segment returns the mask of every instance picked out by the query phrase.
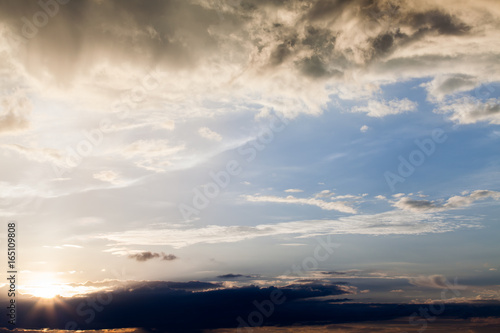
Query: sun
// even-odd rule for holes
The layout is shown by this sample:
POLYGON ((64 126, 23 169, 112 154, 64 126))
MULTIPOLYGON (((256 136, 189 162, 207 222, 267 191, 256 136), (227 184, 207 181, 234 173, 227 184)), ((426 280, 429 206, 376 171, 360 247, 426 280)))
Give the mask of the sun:
POLYGON ((102 288, 92 286, 88 286, 83 283, 70 282, 62 280, 56 273, 48 272, 31 272, 22 285, 19 285, 19 291, 21 294, 46 300, 56 299, 69 298, 79 295, 84 295, 102 290, 102 288))
POLYGON ((37 286, 33 286, 27 290, 25 291, 28 293, 32 295, 33 296, 41 298, 50 299, 60 295, 61 291, 61 290, 58 286, 54 285, 41 285, 37 286))
POLYGON ((57 296, 64 296, 64 284, 56 278, 54 274, 48 273, 39 273, 31 275, 26 281, 25 284, 19 286, 19 290, 22 294, 26 294, 35 297, 46 299, 51 299, 57 296))

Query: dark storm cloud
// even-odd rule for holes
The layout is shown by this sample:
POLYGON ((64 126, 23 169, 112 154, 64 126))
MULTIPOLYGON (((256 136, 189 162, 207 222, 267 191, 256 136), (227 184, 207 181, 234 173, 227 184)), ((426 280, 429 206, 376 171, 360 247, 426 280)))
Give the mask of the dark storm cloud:
POLYGON ((157 258, 161 258, 161 260, 167 261, 171 261, 177 259, 176 255, 170 254, 160 253, 156 253, 148 251, 143 252, 129 255, 128 258, 133 259, 140 262, 144 262, 153 259, 157 258))
MULTIPOLYGON (((210 289, 200 289, 205 282, 193 281, 184 283, 180 282, 142 282, 120 288, 111 293, 95 294, 80 298, 60 299, 54 304, 56 317, 52 318, 43 311, 37 308, 35 300, 22 301, 17 308, 19 313, 30 313, 30 316, 19 317, 17 327, 37 327, 64 328, 67 322, 72 321, 78 323, 78 328, 97 329, 124 327, 140 327, 160 329, 164 332, 172 332, 207 328, 234 327, 238 325, 236 319, 239 315, 245 317, 255 309, 254 301, 261 302, 269 299, 272 292, 277 290, 287 302, 276 307, 277 318, 289 322, 293 319, 287 317, 289 307, 295 316, 297 312, 304 312, 302 318, 306 319, 314 313, 307 309, 309 305, 328 306, 329 302, 319 301, 308 301, 308 299, 316 297, 348 295, 341 287, 331 284, 297 284, 279 288, 273 287, 264 288, 252 286, 224 289, 213 289, 218 284, 206 283, 210 289), (90 317, 90 304, 97 304, 94 319, 86 322, 90 317)), ((341 296, 338 300, 347 301, 341 296)))
POLYGON ((418 12, 409 14, 407 22, 412 27, 421 31, 428 30, 434 31, 443 35, 462 35, 468 33, 471 29, 471 27, 450 14, 437 10, 430 10, 432 11, 418 12))
POLYGON ((297 38, 295 37, 290 37, 286 39, 281 44, 277 45, 270 55, 270 64, 274 66, 280 65, 282 63, 291 55, 294 47, 297 42, 297 38))
POLYGON ((360 2, 367 3, 370 1, 363 1, 341 0, 320 0, 318 1, 312 2, 312 5, 309 11, 305 14, 305 18, 310 21, 323 20, 334 20, 343 13, 346 7, 359 4, 360 2))
POLYGON ((328 69, 327 65, 323 59, 319 56, 315 55, 315 56, 303 58, 297 62, 297 65, 300 70, 300 72, 306 76, 314 78, 328 77, 335 76, 341 76, 343 72, 333 69, 328 69))
POLYGON ((49 18, 45 25, 39 26, 34 25, 36 14, 44 10, 34 1, 0 1, 0 20, 10 25, 13 32, 22 36, 27 68, 35 76, 46 70, 58 74, 60 80, 69 83, 86 68, 106 59, 122 64, 138 62, 144 66, 180 67, 184 68, 194 66, 198 61, 200 53, 207 55, 216 50, 217 42, 209 32, 209 26, 220 21, 216 11, 187 1, 171 0, 164 1, 154 0, 145 2, 137 0, 125 1, 112 0, 106 1, 83 0, 70 2, 59 6, 56 14, 49 18), (32 54, 43 54, 43 61, 32 54))
POLYGON ((172 281, 155 281, 153 282, 149 281, 144 282, 138 282, 131 285, 126 288, 132 289, 138 292, 149 290, 168 290, 172 289, 193 291, 200 290, 207 290, 221 288, 223 284, 217 283, 206 282, 198 281, 176 282, 172 281))
MULTIPOLYGON (((440 9, 411 8, 406 1, 399 2, 367 0, 346 1, 342 0, 330 1, 320 0, 318 1, 287 1, 288 6, 304 11, 301 21, 302 25, 274 24, 274 28, 278 27, 279 33, 275 33, 275 43, 269 58, 269 65, 274 66, 280 65, 287 61, 293 61, 299 73, 307 77, 318 79, 328 77, 341 78, 343 71, 353 65, 352 61, 353 51, 359 52, 367 64, 389 55, 401 48, 430 36, 448 35, 461 36, 470 32, 472 27, 463 22, 457 17, 440 9), (353 44, 335 48, 336 39, 346 34, 344 26, 349 23, 349 18, 356 21, 355 25, 349 24, 354 31, 359 30, 358 36, 365 36, 366 43, 356 43, 353 39, 353 44), (374 38, 368 35, 381 30, 380 34, 374 38), (313 53, 305 57, 300 54, 307 50, 313 53), (324 28, 323 20, 331 23, 329 28, 324 28), (403 28, 410 31, 402 33, 403 28)), ((268 28, 272 32, 276 29, 268 28)))
POLYGON ((82 0, 60 5, 56 14, 48 19, 48 23, 40 27, 33 26, 34 16, 42 9, 35 1, 0 1, 0 21, 8 24, 13 32, 25 36, 24 64, 31 74, 39 76, 47 71, 58 74, 60 83, 70 83, 76 75, 81 75, 104 59, 111 59, 116 64, 136 63, 146 67, 158 66, 164 68, 194 68, 203 60, 218 53, 231 35, 238 35, 241 40, 248 39, 256 50, 268 49, 268 63, 272 68, 289 61, 297 65, 298 73, 311 78, 338 77, 347 68, 353 65, 349 59, 356 49, 365 54, 368 61, 379 55, 387 55, 410 42, 421 39, 430 34, 461 36, 470 32, 472 28, 455 16, 441 9, 415 9, 405 1, 397 2, 376 0, 260 1, 235 1, 227 4, 228 10, 222 12, 219 7, 202 2, 173 0, 164 1, 156 0, 145 2, 137 0, 125 1, 112 0, 106 1, 82 0), (367 29, 367 24, 375 22, 377 27, 388 26, 375 37, 364 36, 365 41, 336 49, 336 38, 349 33, 342 25, 350 20, 356 20, 349 29, 360 32, 359 37, 373 29, 367 29), (279 22, 260 15, 281 6, 301 18, 296 22, 279 22), (413 31, 408 35, 399 32, 401 27, 410 27, 413 31), (334 23, 330 27, 322 24, 323 20, 334 23), (250 37, 245 29, 252 29, 254 37, 250 37), (305 50, 312 51, 306 57, 300 52, 305 50))
MULTIPOLYGON (((124 327, 138 327, 165 332, 200 332, 204 329, 229 328, 238 326, 237 317, 247 319, 249 314, 256 310, 255 304, 262 304, 270 299, 271 293, 276 292, 284 299, 284 303, 275 305, 271 314, 262 325, 275 325, 284 326, 301 323, 318 324, 325 325, 339 323, 387 320, 409 316, 425 305, 413 304, 360 304, 350 303, 345 297, 349 294, 342 285, 314 281, 310 283, 294 283, 280 288, 272 287, 264 288, 253 286, 234 288, 222 288, 206 290, 182 288, 182 282, 174 289, 175 283, 169 282, 142 282, 135 286, 127 286, 110 293, 96 294, 70 299, 60 299, 53 304, 55 316, 48 316, 46 311, 35 300, 21 301, 17 309, 18 313, 31 314, 27 316, 19 316, 17 327, 41 328, 46 327, 63 329, 68 322, 74 321, 79 329, 100 329, 124 327), (324 296, 330 296, 325 301, 324 296)), ((441 317, 491 317, 499 314, 500 307, 499 302, 468 304, 447 304, 441 317)), ((185 283, 184 287, 203 282, 193 281, 185 283)))

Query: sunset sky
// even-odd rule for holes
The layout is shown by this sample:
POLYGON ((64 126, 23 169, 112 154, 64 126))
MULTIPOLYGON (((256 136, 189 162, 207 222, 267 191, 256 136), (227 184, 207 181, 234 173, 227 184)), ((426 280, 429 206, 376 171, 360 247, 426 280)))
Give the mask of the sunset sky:
MULTIPOLYGON (((416 331, 425 324, 428 332, 466 326, 472 332, 497 332, 500 326, 500 40, 500 3, 495 0, 225 0, 39 0, 0 0, 0 214, 1 218, 0 243, 6 246, 8 221, 17 221, 18 329, 114 329, 118 332, 183 331, 231 332, 244 320, 257 332, 285 332, 293 324, 295 332, 416 331), (436 303, 443 307, 436 321, 411 318, 411 314, 436 303), (286 297, 283 304, 274 303, 270 316, 254 305, 271 299, 274 290, 286 297), (101 303, 91 316, 80 304, 96 297, 101 303), (251 311, 259 311, 264 320, 253 326, 251 311)), ((8 304, 5 278, 0 290, 0 302, 8 304)), ((7 257, 0 259, 5 277, 7 257)))

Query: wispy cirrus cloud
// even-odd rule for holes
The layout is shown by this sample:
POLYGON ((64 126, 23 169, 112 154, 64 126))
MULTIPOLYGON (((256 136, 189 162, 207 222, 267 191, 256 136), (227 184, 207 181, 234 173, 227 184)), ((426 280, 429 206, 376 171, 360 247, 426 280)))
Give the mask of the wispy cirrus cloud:
POLYGON ((298 198, 290 195, 286 197, 269 196, 247 195, 243 197, 250 202, 259 202, 278 203, 291 204, 306 205, 315 206, 320 208, 324 210, 335 210, 341 212, 355 214, 356 210, 348 205, 344 202, 337 202, 339 201, 330 202, 315 198, 298 198))
POLYGON ((287 222, 275 224, 262 224, 254 226, 236 226, 210 225, 198 228, 170 228, 158 229, 153 232, 150 228, 135 229, 119 232, 109 232, 94 237, 107 240, 111 242, 123 245, 166 245, 178 248, 201 243, 228 243, 269 236, 277 237, 292 235, 297 238, 305 238, 319 235, 334 234, 390 235, 392 234, 417 235, 429 233, 442 233, 456 230, 463 227, 479 227, 477 218, 458 216, 436 213, 409 213, 405 211, 392 211, 383 213, 370 215, 359 215, 344 217, 333 220, 310 220, 287 222))
POLYGON ((416 111, 418 106, 416 102, 411 101, 406 98, 401 100, 395 99, 390 101, 380 100, 382 101, 370 100, 366 106, 359 106, 352 108, 351 112, 365 112, 368 116, 373 117, 381 118, 390 115, 394 115, 409 112, 416 111))
POLYGON ((176 154, 184 150, 186 145, 182 144, 172 144, 166 140, 161 140, 139 140, 132 143, 125 147, 122 151, 122 155, 129 159, 134 160, 137 166, 145 169, 157 172, 163 172, 166 168, 172 164, 172 160, 176 160, 176 154))
POLYGON ((6 149, 17 153, 29 160, 39 162, 51 162, 57 165, 64 165, 64 160, 65 155, 60 151, 56 149, 49 148, 33 147, 29 147, 19 144, 1 144, 0 148, 6 149))

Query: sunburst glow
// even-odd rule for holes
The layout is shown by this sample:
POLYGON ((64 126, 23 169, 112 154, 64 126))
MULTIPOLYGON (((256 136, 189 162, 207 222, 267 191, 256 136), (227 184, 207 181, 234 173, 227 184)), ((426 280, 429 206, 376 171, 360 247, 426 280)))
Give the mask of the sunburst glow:
POLYGON ((39 286, 33 286, 29 288, 24 288, 27 293, 32 295, 36 297, 45 298, 53 298, 59 295, 61 295, 61 286, 51 285, 43 285, 39 286))
POLYGON ((61 296, 65 296, 65 285, 60 281, 51 273, 37 273, 28 279, 25 284, 19 286, 20 293, 26 294, 37 297, 50 299, 55 297, 59 295, 61 296))
POLYGON ((92 286, 88 286, 80 284, 73 284, 65 282, 59 279, 55 273, 35 273, 28 279, 27 279, 25 284, 19 285, 19 291, 23 294, 30 296, 47 299, 51 299, 58 296, 65 297, 72 297, 76 295, 81 295, 99 291, 102 289, 92 286))

